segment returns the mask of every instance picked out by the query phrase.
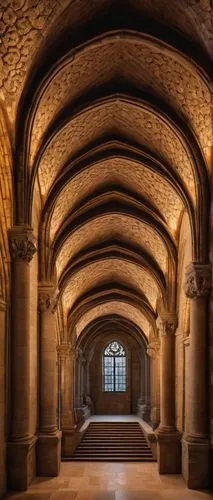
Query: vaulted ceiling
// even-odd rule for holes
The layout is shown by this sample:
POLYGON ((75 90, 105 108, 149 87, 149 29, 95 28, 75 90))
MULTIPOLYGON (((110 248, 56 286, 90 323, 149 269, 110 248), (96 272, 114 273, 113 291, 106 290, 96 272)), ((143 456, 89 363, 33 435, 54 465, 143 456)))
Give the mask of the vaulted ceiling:
POLYGON ((2 32, 0 82, 1 105, 7 117, 15 161, 14 181, 16 188, 16 222, 32 223, 36 204, 40 198, 39 229, 39 279, 54 279, 57 284, 65 323, 79 335, 91 324, 118 314, 122 321, 133 322, 147 338, 154 327, 159 299, 175 309, 175 285, 180 225, 184 211, 188 213, 192 233, 193 257, 205 259, 201 226, 208 217, 208 178, 211 168, 212 125, 211 120, 211 85, 213 45, 211 1, 181 0, 174 2, 163 0, 13 0, 2 0, 3 7, 0 28, 2 32))

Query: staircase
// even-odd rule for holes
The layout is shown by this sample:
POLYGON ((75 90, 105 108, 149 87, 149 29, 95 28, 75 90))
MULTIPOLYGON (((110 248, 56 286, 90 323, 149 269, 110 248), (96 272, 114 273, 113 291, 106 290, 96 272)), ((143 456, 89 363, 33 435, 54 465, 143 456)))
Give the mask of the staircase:
POLYGON ((144 433, 140 425, 136 422, 94 422, 89 424, 80 443, 71 458, 74 461, 129 461, 154 461, 151 450, 147 443, 144 433))

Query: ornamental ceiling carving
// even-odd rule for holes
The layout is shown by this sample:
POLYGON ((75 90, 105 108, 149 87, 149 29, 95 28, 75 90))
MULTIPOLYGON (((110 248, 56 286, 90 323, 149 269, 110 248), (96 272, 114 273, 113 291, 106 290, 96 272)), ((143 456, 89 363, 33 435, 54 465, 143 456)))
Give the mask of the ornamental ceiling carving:
POLYGON ((82 226, 67 238, 57 257, 56 266, 58 279, 69 261, 70 260, 81 251, 86 248, 112 240, 116 240, 122 243, 128 242, 145 249, 150 253, 159 265, 164 273, 167 269, 167 260, 168 256, 166 247, 163 241, 156 231, 150 226, 136 219, 119 214, 113 214, 109 215, 101 216, 93 220, 82 226))
POLYGON ((112 79, 118 77, 124 81, 129 81, 142 92, 143 88, 161 97, 166 101, 181 115, 189 120, 204 150, 210 145, 211 137, 211 121, 210 104, 211 98, 210 91, 198 72, 192 65, 186 63, 183 58, 177 56, 171 52, 160 49, 156 44, 142 40, 126 37, 121 35, 118 39, 113 36, 103 44, 95 44, 86 48, 74 55, 72 61, 67 63, 56 75, 49 84, 41 99, 35 118, 31 154, 31 163, 42 135, 56 114, 62 109, 66 102, 72 101, 81 95, 89 88, 100 86, 112 79))
POLYGON ((190 156, 177 136, 165 122, 165 120, 158 117, 148 110, 143 109, 135 103, 128 103, 118 96, 111 102, 101 104, 94 109, 90 109, 84 112, 69 122, 53 139, 47 147, 42 158, 39 169, 39 178, 42 194, 46 195, 52 183, 69 156, 75 154, 81 149, 105 133, 110 132, 119 133, 141 145, 151 149, 175 169, 183 179, 186 185, 194 198, 195 189, 191 158, 190 156))
POLYGON ((77 204, 92 193, 108 186, 115 185, 120 186, 128 190, 131 187, 131 191, 139 196, 144 196, 152 202, 164 217, 172 233, 175 234, 179 220, 180 214, 183 208, 183 204, 173 188, 161 177, 142 165, 124 158, 111 158, 85 169, 77 175, 65 187, 60 194, 57 199, 51 219, 50 232, 51 239, 53 239, 57 231, 65 218, 69 213, 73 212, 77 204), (129 182, 131 175, 131 186, 129 182))
MULTIPOLYGON (((76 304, 84 304, 76 327, 78 336, 86 325, 96 318, 110 314, 116 314, 135 322, 148 337, 151 328, 145 312, 155 310, 160 285, 163 303, 177 296, 174 277, 182 259, 180 249, 184 237, 181 225, 187 211, 190 216, 190 224, 187 228, 188 239, 192 241, 192 260, 205 261, 206 222, 208 215, 208 167, 212 143, 211 68, 213 49, 212 10, 210 0, 181 0, 177 2, 159 0, 2 0, 0 16, 0 111, 10 129, 11 159, 5 152, 1 129, 0 138, 0 167, 6 188, 0 200, 0 209, 7 226, 0 240, 7 241, 7 229, 11 226, 12 210, 8 211, 11 180, 6 179, 6 168, 14 158, 14 190, 16 199, 13 206, 14 219, 18 223, 31 225, 39 241, 37 258, 41 277, 58 279, 65 322, 70 311, 69 321, 74 323, 78 317, 76 304), (109 294, 103 295, 103 303, 84 309, 85 294, 107 288, 109 294), (125 298, 109 295, 117 285, 118 290, 132 290, 132 299, 126 293, 125 298), (145 260, 147 268, 139 267, 145 260)), ((150 312, 149 320, 153 322, 155 315, 150 312)))
MULTIPOLYGON (((17 104, 29 71, 32 64, 33 56, 36 57, 39 50, 51 43, 53 33, 55 39, 56 33, 59 35, 62 28, 69 24, 70 28, 75 25, 82 23, 82 19, 92 17, 96 11, 100 9, 100 3, 96 0, 91 1, 85 0, 1 0, 1 4, 2 10, 0 14, 0 32, 2 36, 2 43, 0 47, 0 85, 1 91, 0 96, 6 102, 10 118, 15 118, 15 109, 17 104), (61 25, 58 21, 60 17, 61 25)), ((108 0, 101 0, 102 9, 108 1, 108 0)))
POLYGON ((149 334, 150 324, 143 312, 138 309, 130 304, 120 301, 110 301, 108 302, 94 307, 83 315, 79 320, 76 325, 76 333, 78 337, 87 325, 94 320, 99 317, 111 314, 117 314, 136 323, 142 331, 143 331, 147 338, 149 338, 149 334))
POLYGON ((62 299, 65 310, 71 309, 77 299, 94 287, 100 287, 110 283, 118 283, 136 290, 140 294, 144 294, 155 310, 158 291, 157 284, 149 272, 134 264, 120 259, 109 259, 111 258, 105 260, 88 265, 88 266, 72 276, 63 293, 62 299))
MULTIPOLYGON (((0 70, 1 78, 1 95, 10 107, 17 103, 33 59, 42 47, 48 44, 52 34, 60 34, 66 26, 72 28, 83 23, 94 16, 97 11, 113 3, 112 0, 93 1, 83 0, 1 0, 2 10, 0 20, 0 27, 2 36, 1 53, 0 61, 2 61, 0 70)), ((176 3, 169 3, 165 0, 147 0, 141 3, 136 0, 128 2, 141 11, 142 15, 146 13, 151 17, 158 19, 172 27, 176 28, 193 40, 200 41, 211 54, 213 40, 212 29, 212 14, 210 0, 202 0, 198 2, 194 0, 183 0, 176 3)))

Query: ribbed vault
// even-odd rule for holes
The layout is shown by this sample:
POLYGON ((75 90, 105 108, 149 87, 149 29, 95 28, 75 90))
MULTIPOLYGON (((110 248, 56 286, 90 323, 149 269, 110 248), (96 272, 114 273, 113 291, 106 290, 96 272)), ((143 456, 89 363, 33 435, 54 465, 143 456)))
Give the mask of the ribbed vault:
POLYGON ((16 202, 15 217, 17 223, 34 224, 38 227, 39 259, 39 279, 53 281, 58 289, 58 324, 67 328, 67 337, 87 331, 88 325, 97 323, 104 329, 106 318, 118 315, 123 326, 135 325, 148 340, 150 329, 155 332, 155 321, 160 303, 174 313, 176 306, 176 278, 180 229, 183 213, 189 214, 193 259, 205 261, 207 256, 205 242, 208 235, 210 151, 212 138, 210 81, 212 72, 211 50, 212 46, 212 34, 209 28, 211 13, 207 2, 153 0, 149 1, 77 0, 61 2, 50 1, 12 2, 5 0, 3 4, 2 27, 3 32, 1 98, 5 102, 14 144, 15 169, 14 180, 16 202))

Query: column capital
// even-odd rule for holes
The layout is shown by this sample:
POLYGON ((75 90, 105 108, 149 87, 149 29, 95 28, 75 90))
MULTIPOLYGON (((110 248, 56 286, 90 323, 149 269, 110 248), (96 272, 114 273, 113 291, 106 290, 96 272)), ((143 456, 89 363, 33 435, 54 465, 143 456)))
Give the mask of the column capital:
POLYGON ((57 351, 59 359, 63 361, 64 360, 66 359, 74 352, 72 347, 70 343, 63 342, 63 343, 57 345, 57 351))
POLYGON ((44 312, 49 310, 54 313, 57 303, 58 290, 52 282, 44 281, 41 282, 39 282, 38 287, 38 308, 40 312, 44 312))
POLYGON ((177 317, 176 313, 173 313, 167 312, 157 318, 156 323, 159 333, 162 336, 169 336, 174 335, 177 327, 177 317))
POLYGON ((184 286, 184 290, 187 297, 192 299, 194 298, 207 297, 210 293, 211 289, 212 277, 212 268, 211 264, 204 264, 197 262, 191 262, 186 268, 186 273, 184 286))
POLYGON ((152 342, 147 346, 147 354, 153 359, 157 358, 159 356, 160 350, 160 342, 161 341, 157 340, 152 342))
POLYGON ((10 229, 8 233, 9 241, 10 255, 13 260, 25 261, 29 263, 32 259, 37 250, 36 242, 36 238, 33 234, 33 231, 31 227, 25 224, 21 225, 14 226, 10 229))

